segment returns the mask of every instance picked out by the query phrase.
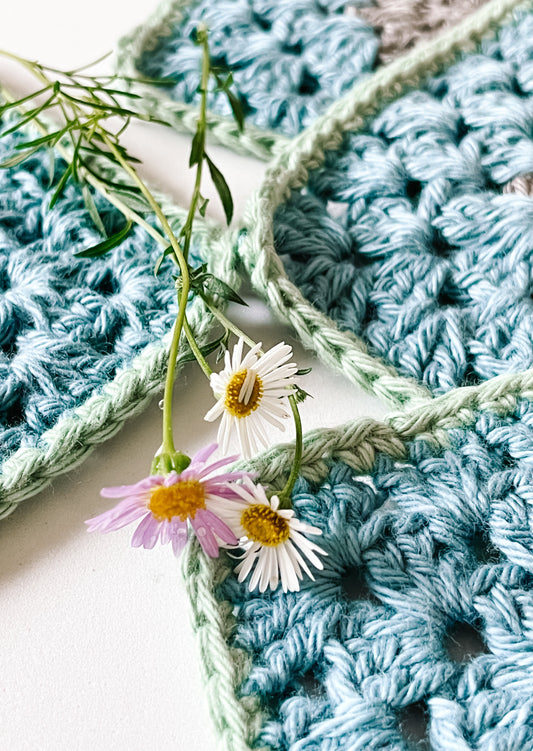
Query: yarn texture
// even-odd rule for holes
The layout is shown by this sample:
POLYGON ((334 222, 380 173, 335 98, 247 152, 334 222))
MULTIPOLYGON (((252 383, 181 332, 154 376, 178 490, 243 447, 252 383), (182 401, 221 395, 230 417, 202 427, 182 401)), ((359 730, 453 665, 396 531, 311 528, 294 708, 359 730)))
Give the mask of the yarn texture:
POLYGON ((239 248, 255 286, 327 363, 336 366, 357 384, 399 405, 507 373, 519 372, 533 365, 530 248, 533 228, 530 198, 509 187, 514 179, 531 173, 533 158, 531 131, 531 43, 533 24, 530 12, 517 10, 513 20, 508 16, 510 5, 492 2, 447 34, 387 66, 334 105, 275 160, 250 206, 246 221, 249 230, 239 248), (457 44, 469 50, 480 34, 481 44, 457 62, 457 44))
MULTIPOLYGON (((162 385, 165 374, 166 353, 165 342, 177 312, 173 285, 153 275, 154 264, 161 250, 145 231, 136 227, 113 253, 94 259, 75 258, 74 253, 102 241, 85 207, 82 193, 71 185, 51 210, 48 206, 58 178, 50 186, 48 154, 39 152, 18 167, 0 171, 0 514, 9 513, 20 499, 42 488, 51 476, 76 464, 92 445, 112 435, 126 417, 138 411, 162 385)), ((199 263, 206 244, 219 250, 214 261, 231 280, 231 264, 227 262, 231 234, 217 245, 222 230, 199 222, 192 249, 194 262, 199 263)), ((124 220, 120 214, 95 195, 107 232, 118 231, 124 220)), ((199 303, 192 304, 189 318, 200 335, 209 329, 210 315, 199 303)), ((171 221, 177 229, 185 219, 185 214, 167 204, 171 221)), ((9 154, 21 136, 15 135, 2 139, 2 154, 9 154)))
MULTIPOLYGON (((532 245, 531 4, 492 2, 435 41, 423 42, 358 85, 279 152, 249 207, 238 251, 254 284, 274 309, 325 362, 343 371, 353 382, 393 404, 395 411, 382 421, 361 419, 336 429, 322 429, 305 436, 300 479, 292 496, 298 518, 323 530, 318 542, 328 553, 323 567, 295 593, 251 591, 234 576, 235 559, 229 554, 207 562, 196 545, 187 550, 184 568, 216 728, 224 751, 409 751, 416 747, 442 751, 533 751, 533 702, 531 698, 533 583, 533 531, 531 508, 533 481, 533 371, 530 249, 532 245)), ((246 465, 264 483, 280 486, 289 475, 294 446, 277 446, 246 465)))
POLYGON ((120 41, 117 67, 120 71, 166 81, 164 87, 146 87, 144 106, 148 112, 165 116, 179 130, 194 131, 194 105, 198 103, 197 80, 199 50, 194 44, 194 30, 200 21, 208 26, 213 63, 224 73, 231 73, 247 118, 246 132, 242 135, 236 130, 227 101, 222 95, 213 97, 208 123, 213 138, 237 151, 267 159, 286 142, 286 138, 302 131, 358 81, 363 80, 383 62, 413 46, 419 39, 432 37, 481 5, 485 0, 432 0, 425 2, 407 0, 391 14, 386 1, 376 6, 369 0, 329 0, 226 0, 216 3, 211 0, 165 0, 146 23, 120 41))
MULTIPOLYGON (((400 449, 401 429, 409 429, 409 413, 396 417, 393 431, 384 424, 359 421, 321 441, 323 455, 341 450, 352 466, 334 459, 319 467, 314 480, 300 480, 292 498, 299 517, 324 531, 319 543, 329 553, 323 569, 297 593, 252 593, 231 574, 234 562, 228 557, 206 564, 197 549, 190 551, 186 571, 210 692, 217 697, 213 713, 226 750, 257 748, 281 751, 308 749, 373 749, 407 751, 414 742, 404 718, 414 713, 426 730, 424 743, 439 751, 501 749, 524 751, 533 748, 533 703, 530 690, 533 637, 529 623, 533 606, 533 544, 530 503, 533 480, 533 412, 530 401, 519 396, 504 414, 477 412, 468 428, 463 427, 460 410, 446 436, 446 447, 423 438, 408 439, 400 449), (397 436, 390 449, 381 449, 386 431, 397 436)), ((269 476, 273 452, 261 458, 254 467, 269 476)), ((318 436, 304 447, 319 457, 318 436)), ((439 417, 436 410, 424 420, 426 429, 439 417)), ((287 463, 288 451, 279 448, 275 453, 287 463)))

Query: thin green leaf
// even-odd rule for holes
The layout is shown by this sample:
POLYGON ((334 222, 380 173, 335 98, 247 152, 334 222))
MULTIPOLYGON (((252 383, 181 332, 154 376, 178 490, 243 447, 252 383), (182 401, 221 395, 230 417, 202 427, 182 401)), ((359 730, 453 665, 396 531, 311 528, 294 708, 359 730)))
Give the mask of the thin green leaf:
POLYGON ((230 90, 226 90, 226 95, 228 99, 234 118, 240 131, 243 132, 244 129, 245 119, 244 113, 240 99, 232 92, 230 90))
POLYGON ((52 84, 49 85, 18 100, 6 103, 0 106, 0 116, 10 109, 17 108, 21 105, 44 93, 49 90, 52 86, 52 84))
POLYGON ((296 386, 294 392, 294 396, 297 402, 300 403, 304 402, 308 397, 312 397, 310 394, 300 387, 296 386))
POLYGON ((206 273, 197 278, 191 279, 191 288, 196 289, 200 295, 210 298, 214 294, 224 300, 246 306, 247 304, 229 285, 211 274, 206 273))
POLYGON ((60 179, 52 197, 49 204, 49 209, 52 209, 55 204, 60 196, 72 172, 72 163, 67 166, 60 179))
POLYGON ((99 213, 92 194, 88 186, 85 183, 82 187, 82 193, 85 206, 94 224, 103 237, 107 237, 107 233, 99 213))
POLYGON ((40 147, 36 147, 28 151, 16 154, 0 163, 0 168, 7 169, 16 166, 31 157, 35 153, 40 150, 40 147))
POLYGON ((55 149, 49 145, 48 149, 49 163, 48 169, 49 177, 49 183, 48 187, 51 187, 53 183, 55 175, 55 170, 56 158, 55 149))
POLYGON ((205 158, 207 161, 211 177, 221 200, 228 226, 230 224, 233 214, 233 202, 230 191, 225 179, 222 174, 207 155, 205 153, 205 158))
POLYGON ((152 209, 144 197, 141 193, 135 194, 128 191, 123 191, 116 187, 109 190, 110 194, 115 196, 130 209, 140 215, 150 213, 152 209))
MULTIPOLYGON (((199 348, 202 355, 205 358, 218 349, 223 342, 226 337, 226 332, 225 334, 210 342, 200 347, 199 348)), ((196 360, 194 353, 190 350, 182 355, 181 354, 180 361, 183 362, 188 362, 196 360)))
POLYGON ((72 175, 75 182, 79 182, 79 177, 77 169, 78 165, 79 157, 79 151, 83 136, 83 131, 80 131, 79 136, 75 143, 73 137, 72 140, 74 149, 71 162, 72 170, 72 175))
POLYGON ((151 115, 108 104, 98 100, 90 99, 78 98, 63 92, 63 96, 73 102, 80 105, 92 107, 107 113, 110 115, 119 115, 125 117, 133 117, 138 120, 162 124, 170 127, 170 123, 161 119, 156 118, 151 115))
POLYGON ((128 220, 125 226, 120 230, 109 237, 104 241, 87 249, 74 253, 75 257, 86 258, 92 258, 102 256, 110 250, 120 244, 128 234, 132 226, 132 222, 128 220))
POLYGON ((168 246, 161 254, 158 258, 155 265, 154 270, 154 276, 157 277, 163 262, 165 258, 173 252, 172 246, 168 246))
POLYGON ((131 91, 127 90, 108 88, 107 86, 97 83, 95 79, 91 79, 96 82, 94 86, 84 85, 75 81, 72 83, 66 83, 62 85, 63 89, 67 88, 86 91, 90 93, 100 92, 109 96, 124 96, 133 99, 142 99, 142 96, 131 91))
POLYGON ((167 78, 139 78, 124 76, 120 76, 119 80, 124 81, 128 83, 139 84, 155 85, 164 86, 175 86, 177 81, 167 78))
POLYGON ((209 203, 209 199, 205 198, 207 199, 203 199, 198 209, 199 212, 202 217, 205 218, 207 207, 209 203))
POLYGON ((54 145, 58 142, 63 135, 76 126, 76 123, 70 123, 61 129, 32 140, 17 144, 15 147, 18 151, 27 148, 38 147, 49 144, 54 145))
MULTIPOLYGON (((93 154, 97 156, 102 157, 116 164, 116 161, 113 156, 108 150, 101 148, 93 143, 95 139, 99 140, 97 132, 92 137, 90 145, 82 144, 81 149, 84 152, 93 154)), ((131 163, 141 164, 141 160, 128 154, 128 152, 124 148, 117 144, 115 144, 122 157, 131 163)))
MULTIPOLYGON (((83 71, 95 66, 99 63, 105 60, 113 54, 112 51, 109 51, 93 61, 76 68, 70 70, 66 72, 66 75, 71 76, 75 75, 83 71)), ((63 72, 53 68, 48 67, 47 70, 54 73, 61 73, 63 72)))
POLYGON ((26 113, 24 117, 19 120, 11 127, 5 130, 0 133, 0 137, 2 137, 18 130, 27 123, 34 119, 45 109, 50 106, 55 99, 55 92, 51 97, 42 104, 26 113))
POLYGON ((225 329, 225 332, 222 338, 219 351, 217 352, 216 361, 218 362, 224 358, 225 353, 228 348, 228 345, 231 334, 231 332, 229 329, 225 329))
POLYGON ((299 369, 296 373, 295 375, 298 376, 304 376, 308 374, 312 371, 312 368, 305 368, 303 369, 299 369))
POLYGON ((205 145, 205 132, 202 126, 198 123, 198 128, 195 133, 192 141, 189 162, 189 167, 191 167, 195 164, 199 164, 203 158, 205 145))

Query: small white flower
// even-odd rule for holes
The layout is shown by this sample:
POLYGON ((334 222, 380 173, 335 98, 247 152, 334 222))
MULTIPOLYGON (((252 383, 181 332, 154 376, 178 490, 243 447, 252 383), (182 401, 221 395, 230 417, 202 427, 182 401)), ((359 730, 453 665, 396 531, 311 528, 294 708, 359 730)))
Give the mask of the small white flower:
POLYGON ((268 588, 275 590, 280 582, 284 592, 299 590, 304 571, 311 579, 315 579, 304 557, 318 569, 323 569, 323 564, 316 554, 328 555, 325 551, 314 543, 307 539, 306 535, 322 535, 321 530, 297 519, 292 509, 280 509, 278 496, 274 496, 269 500, 262 486, 254 484, 249 478, 245 478, 242 485, 235 484, 234 489, 242 499, 243 503, 232 502, 221 512, 221 516, 241 540, 241 545, 246 548, 241 560, 235 570, 241 583, 250 575, 249 588, 252 592, 257 586, 262 593, 268 588))
POLYGON ((290 394, 297 368, 296 364, 287 362, 292 356, 292 348, 284 343, 280 343, 262 355, 258 354, 262 343, 257 344, 242 358, 243 340, 239 339, 233 350, 233 357, 227 350, 225 354, 225 367, 220 373, 211 375, 210 383, 217 401, 213 408, 209 410, 204 419, 208 421, 212 421, 222 416, 218 434, 218 442, 223 453, 227 453, 232 429, 236 430, 241 453, 244 458, 251 458, 262 447, 269 446, 264 427, 264 422, 269 423, 282 430, 284 429, 283 420, 290 416, 285 400, 290 394))

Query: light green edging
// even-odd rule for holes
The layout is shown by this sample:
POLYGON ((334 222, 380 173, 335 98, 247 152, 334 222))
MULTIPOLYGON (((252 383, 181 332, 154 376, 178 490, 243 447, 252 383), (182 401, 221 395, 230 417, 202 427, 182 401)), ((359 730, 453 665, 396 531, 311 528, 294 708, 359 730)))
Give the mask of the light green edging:
MULTIPOLYGON (((304 436, 303 449, 302 476, 314 482, 321 482, 326 478, 332 461, 343 461, 358 474, 366 474, 372 470, 377 453, 384 453, 399 461, 407 458, 406 442, 416 438, 444 447, 450 444, 448 430, 472 426, 480 412, 491 412, 503 416, 514 411, 520 399, 533 400, 533 368, 518 375, 497 377, 477 388, 460 388, 416 409, 388 416, 384 422, 362 418, 337 428, 312 431, 304 436)), ((197 634, 211 712, 224 751, 250 751, 267 716, 256 697, 238 698, 239 688, 250 674, 251 659, 245 652, 229 647, 229 640, 236 624, 231 604, 216 598, 216 588, 231 572, 231 564, 224 554, 217 560, 208 559, 195 541, 186 547, 183 571, 193 614, 193 628, 197 634)), ((293 445, 283 444, 268 450, 251 462, 243 463, 237 466, 258 473, 261 483, 277 482, 289 475, 294 449, 293 445)))
POLYGON ((220 742, 220 748, 229 751, 263 751, 253 745, 265 717, 260 708, 258 700, 253 697, 237 698, 238 689, 250 671, 251 661, 245 652, 230 647, 228 642, 235 623, 230 603, 216 599, 216 587, 232 572, 226 556, 209 560, 195 540, 186 547, 183 556, 182 570, 192 611, 192 625, 197 637, 202 661, 203 674, 211 714, 220 742))
POLYGON ((360 129, 366 121, 391 100, 400 96, 455 60, 459 53, 475 48, 479 40, 505 23, 514 9, 531 7, 531 0, 493 0, 452 30, 436 39, 420 45, 411 53, 380 69, 368 79, 358 84, 345 96, 333 104, 326 113, 290 143, 268 169, 261 187, 251 200, 245 216, 245 225, 249 230, 242 240, 239 251, 254 287, 268 302, 277 315, 294 327, 304 345, 313 349, 326 364, 339 370, 357 385, 396 406, 425 402, 432 398, 430 392, 415 381, 399 375, 395 368, 368 354, 364 341, 349 332, 341 331, 331 319, 314 308, 289 279, 274 246, 273 222, 276 209, 289 198, 291 190, 303 187, 308 179, 309 171, 319 168, 324 162, 326 151, 339 149, 345 132, 360 129))
MULTIPOLYGON (((41 491, 57 476, 81 463, 96 445, 112 437, 120 428, 126 419, 141 412, 155 394, 162 389, 166 373, 167 347, 170 337, 170 331, 160 345, 150 345, 133 360, 130 366, 119 371, 109 383, 80 406, 60 419, 55 426, 44 433, 36 447, 20 448, 4 461, 0 474, 0 518, 5 517, 15 509, 20 501, 41 491)), ((223 231, 218 225, 208 221, 195 220, 193 238, 200 245, 200 253, 207 263, 211 272, 235 288, 239 286, 239 278, 232 266, 236 233, 223 231)), ((212 316, 200 299, 196 298, 188 308, 188 320, 199 342, 204 344, 211 326, 212 316)), ((175 231, 184 225, 187 212, 172 205, 169 200, 155 194, 175 231)))
MULTIPOLYGON (((183 9, 194 6, 195 0, 164 0, 161 4, 145 23, 135 29, 128 35, 119 40, 116 56, 115 67, 117 72, 122 75, 135 78, 142 78, 143 74, 136 68, 136 62, 143 52, 153 50, 161 37, 170 35, 175 25, 179 23, 183 16, 183 9)), ((237 153, 248 155, 267 161, 291 140, 285 136, 247 124, 244 132, 240 132, 233 119, 208 111, 206 121, 209 134, 212 141, 228 147, 237 153)), ((196 131, 197 115, 197 106, 175 101, 164 93, 164 87, 158 89, 154 86, 135 83, 135 91, 142 95, 136 106, 145 114, 165 120, 174 128, 179 131, 192 134, 196 131)))

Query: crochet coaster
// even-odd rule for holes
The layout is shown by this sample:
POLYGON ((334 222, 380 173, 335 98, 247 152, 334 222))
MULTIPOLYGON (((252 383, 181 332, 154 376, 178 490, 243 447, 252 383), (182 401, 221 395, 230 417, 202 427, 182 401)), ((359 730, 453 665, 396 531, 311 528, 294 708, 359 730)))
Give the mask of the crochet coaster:
POLYGON ((194 44, 194 32, 199 23, 207 24, 210 34, 210 45, 213 62, 225 73, 231 73, 247 119, 246 133, 239 134, 224 95, 214 98, 209 122, 213 138, 237 150, 268 159, 274 149, 312 123, 328 106, 378 67, 413 46, 419 39, 436 34, 483 4, 483 0, 410 0, 399 5, 391 0, 334 0, 195 0, 166 0, 148 21, 120 42, 118 60, 120 69, 127 74, 166 80, 167 85, 158 89, 147 87, 143 106, 171 120, 177 128, 193 132, 195 106, 198 101, 197 83, 201 52, 194 44))
MULTIPOLYGON (((224 554, 219 561, 207 559, 197 546, 188 550, 185 570, 215 723, 225 751, 360 751, 404 751, 425 747, 437 751, 530 751, 533 747, 533 702, 530 683, 533 664, 533 521, 531 509, 533 478, 533 373, 514 378, 512 389, 502 393, 492 381, 474 391, 462 389, 460 405, 445 395, 431 405, 378 422, 362 419, 339 430, 320 431, 306 438, 303 478, 294 490, 294 506, 300 518, 322 530, 320 545, 329 553, 314 582, 307 579, 298 593, 251 591, 231 572, 236 562, 224 554)), ((262 456, 255 464, 263 481, 275 480, 290 467, 290 448, 282 447, 262 456)))
MULTIPOLYGON (((48 154, 39 152, 17 167, 0 171, 0 516, 9 513, 21 499, 42 489, 53 477, 79 463, 94 445, 112 436, 126 418, 138 412, 162 386, 166 370, 166 338, 177 312, 173 284, 168 282, 168 266, 156 280, 152 269, 161 249, 147 233, 137 226, 110 254, 94 259, 75 258, 74 253, 102 241, 86 209, 81 191, 71 185, 51 210, 48 206, 58 178, 50 184, 48 154)), ((206 259, 212 272, 234 285, 238 282, 231 270, 230 250, 235 242, 231 234, 202 221, 197 223, 192 248, 194 260, 206 259)), ((198 335, 204 339, 210 326, 211 317, 199 300, 190 305, 188 318, 198 335)), ((95 194, 95 199, 108 232, 118 231, 125 219, 95 194)), ((162 198, 167 215, 176 231, 184 223, 186 214, 162 198)), ((20 136, 2 138, 0 160, 11 152, 20 136)))
POLYGON ((510 3, 495 2, 485 6, 453 32, 388 65, 354 89, 293 142, 273 163, 245 219, 249 230, 239 249, 256 288, 266 297, 271 305, 326 362, 339 368, 357 384, 398 405, 533 366, 533 307, 531 302, 533 203, 527 193, 533 168, 532 110, 533 98, 533 15, 527 2, 509 18, 510 3), (458 46, 469 49, 481 35, 483 41, 456 63, 458 46))

